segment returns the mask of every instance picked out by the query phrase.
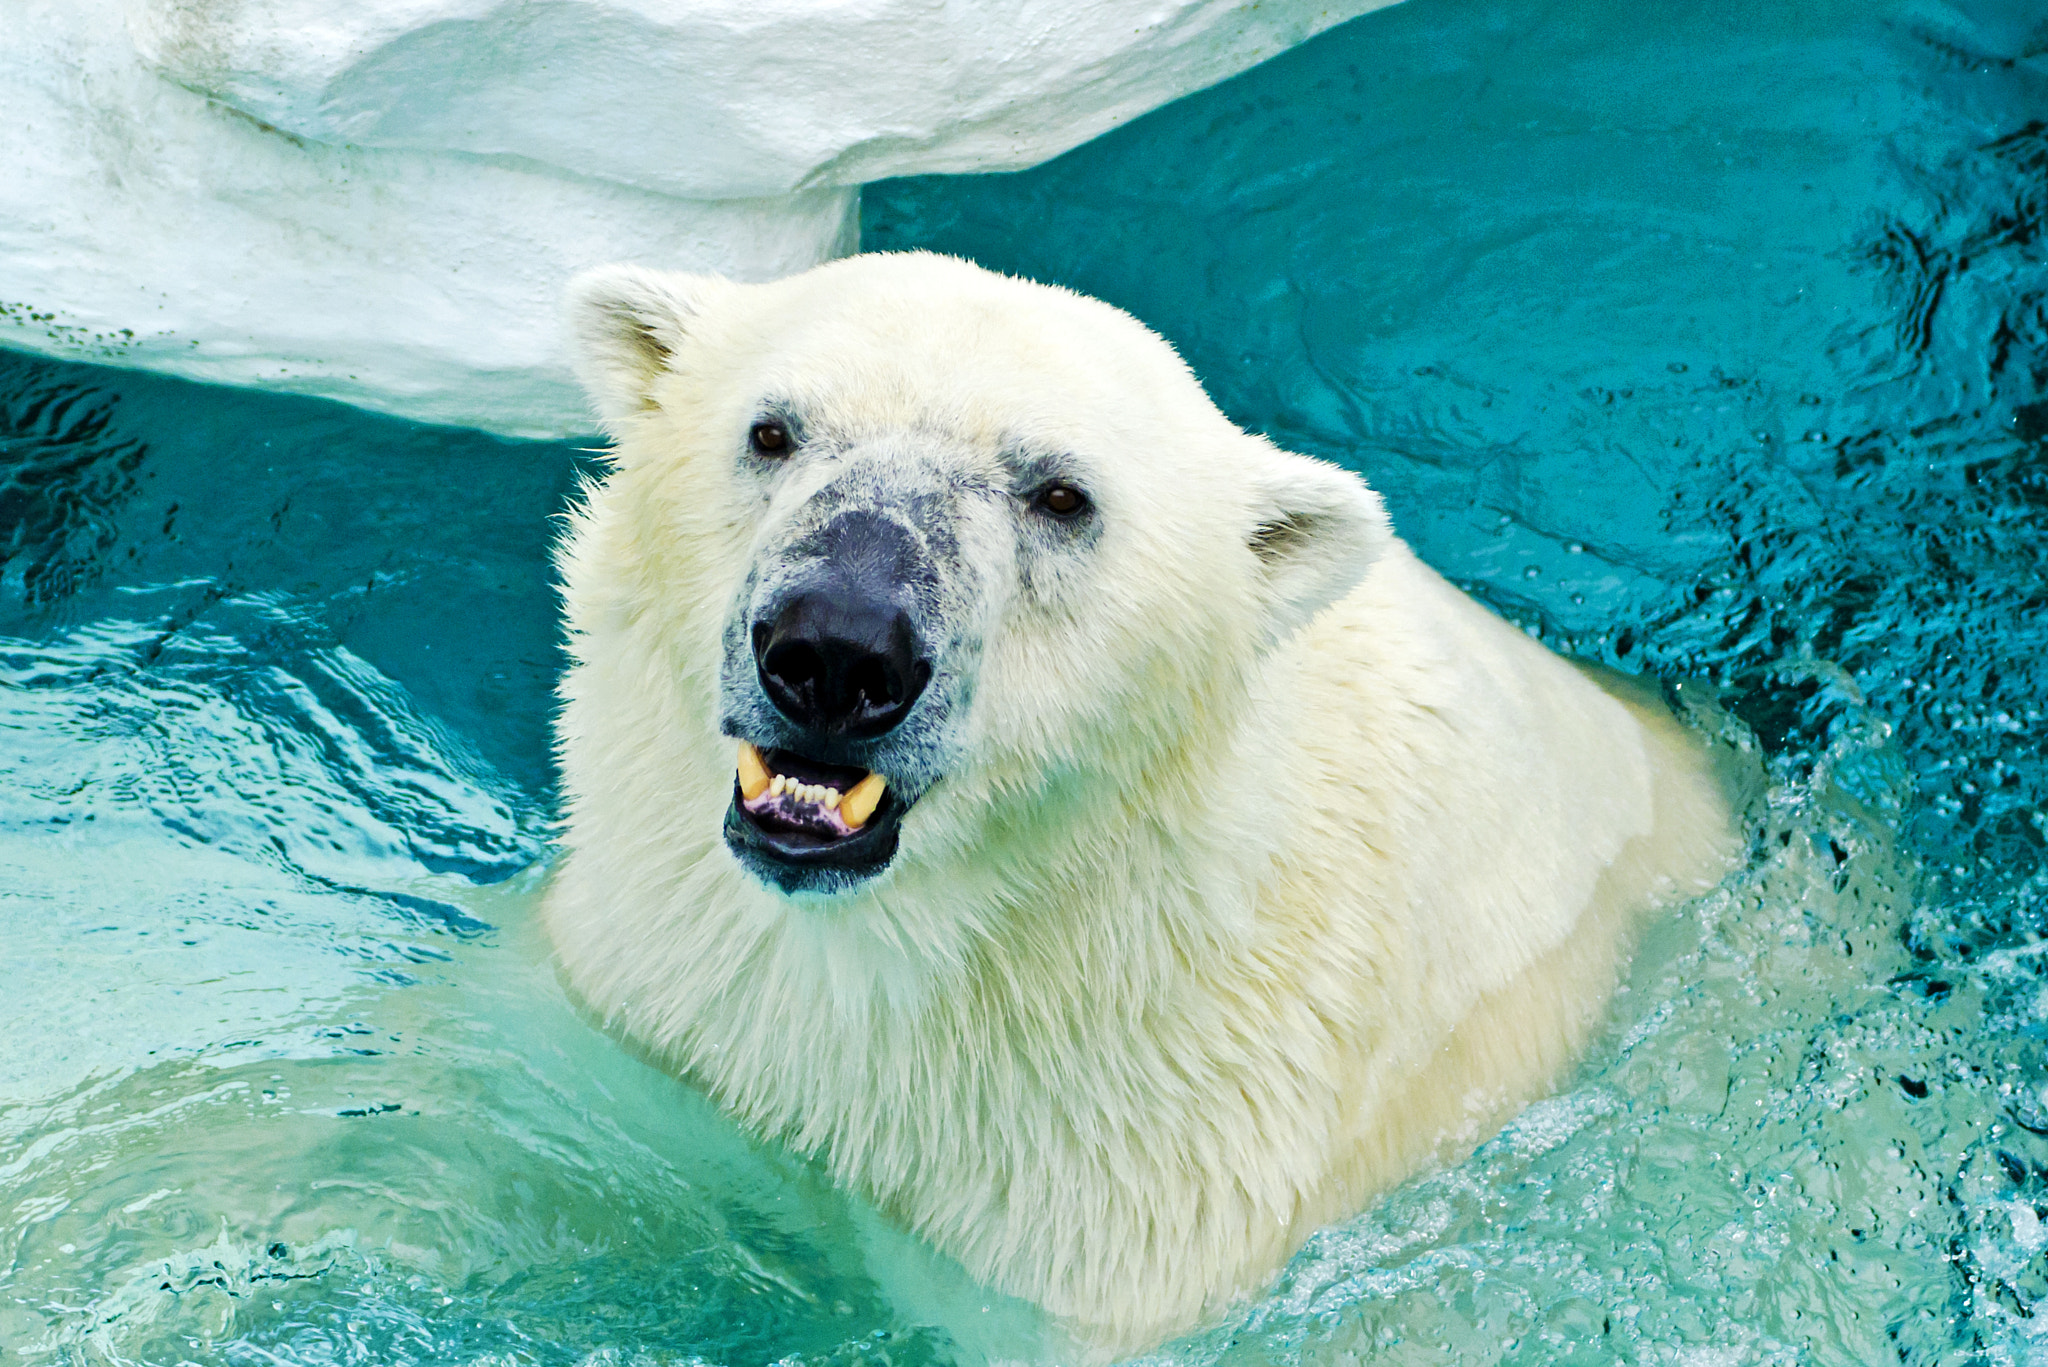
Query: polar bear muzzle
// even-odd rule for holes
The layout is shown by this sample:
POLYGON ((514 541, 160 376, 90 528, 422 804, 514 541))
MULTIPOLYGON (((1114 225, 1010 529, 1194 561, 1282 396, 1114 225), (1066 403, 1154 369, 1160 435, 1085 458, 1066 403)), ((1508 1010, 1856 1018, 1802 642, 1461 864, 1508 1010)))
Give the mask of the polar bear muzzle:
POLYGON ((872 507, 848 506, 828 494, 819 522, 772 557, 790 573, 753 600, 738 647, 751 657, 751 675, 739 686, 749 695, 733 730, 739 739, 734 792, 723 831, 730 849, 752 872, 785 892, 841 892, 882 871, 896 853, 900 823, 916 795, 876 770, 919 742, 898 734, 933 680, 934 660, 918 618, 928 609, 918 599, 936 580, 926 546, 894 517, 872 507))

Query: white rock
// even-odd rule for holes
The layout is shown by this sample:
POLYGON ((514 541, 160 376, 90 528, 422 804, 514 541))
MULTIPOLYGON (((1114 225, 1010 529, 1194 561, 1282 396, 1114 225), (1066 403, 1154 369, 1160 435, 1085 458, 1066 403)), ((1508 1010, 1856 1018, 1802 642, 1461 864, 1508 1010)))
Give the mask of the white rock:
POLYGON ((1175 97, 1219 80, 1387 0, 553 0, 131 0, 139 47, 172 78, 225 99, 270 123, 316 140, 525 158, 679 195, 706 198, 765 196, 915 173, 1018 169, 1051 157, 1175 97))
POLYGON ((564 365, 554 305, 562 283, 581 266, 619 259, 761 279, 803 268, 855 245, 857 183, 894 174, 1025 167, 1387 0, 1020 0, 149 0, 0 0, 0 345, 328 397, 419 419, 534 437, 587 431, 592 423, 564 365))
POLYGON ((563 360, 555 318, 562 281, 581 267, 615 259, 662 261, 760 279, 786 273, 852 247, 856 192, 834 187, 765 201, 691 202, 545 168, 450 154, 318 145, 161 79, 109 35, 122 32, 116 5, 95 0, 3 1, 8 38, 0 43, 0 345, 226 383, 314 394, 427 421, 468 425, 514 436, 557 436, 594 427, 563 360))

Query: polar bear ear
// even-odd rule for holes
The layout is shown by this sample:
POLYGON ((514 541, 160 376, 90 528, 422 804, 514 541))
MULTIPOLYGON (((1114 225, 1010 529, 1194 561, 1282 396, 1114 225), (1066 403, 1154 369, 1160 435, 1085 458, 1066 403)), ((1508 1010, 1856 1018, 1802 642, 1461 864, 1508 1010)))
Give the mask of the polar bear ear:
POLYGON ((710 297, 732 287, 723 277, 662 271, 617 264, 586 271, 571 282, 566 293, 565 310, 572 340, 572 367, 605 423, 610 424, 653 407, 651 389, 710 297))
POLYGON ((1248 538, 1267 589, 1271 641, 1279 642, 1355 587, 1394 539, 1381 498, 1354 474, 1323 461, 1276 451, 1263 470, 1253 505, 1255 522, 1248 538))

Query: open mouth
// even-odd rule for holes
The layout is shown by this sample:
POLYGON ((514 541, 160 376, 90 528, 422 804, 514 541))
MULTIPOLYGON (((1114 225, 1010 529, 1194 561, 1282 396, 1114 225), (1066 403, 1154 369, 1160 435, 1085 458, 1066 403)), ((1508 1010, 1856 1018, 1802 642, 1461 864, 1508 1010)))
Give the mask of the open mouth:
POLYGON ((734 853, 757 874, 785 891, 839 892, 880 872, 894 855, 904 805, 880 774, 860 768, 826 764, 783 749, 764 750, 742 741, 738 751, 733 802, 725 821, 725 836, 734 853))

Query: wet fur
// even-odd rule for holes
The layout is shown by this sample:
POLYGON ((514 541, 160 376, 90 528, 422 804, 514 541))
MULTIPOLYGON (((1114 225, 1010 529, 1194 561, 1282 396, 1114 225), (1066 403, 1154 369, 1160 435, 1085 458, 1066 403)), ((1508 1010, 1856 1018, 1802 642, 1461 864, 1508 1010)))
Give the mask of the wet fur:
POLYGON ((866 257, 764 287, 618 271, 583 282, 575 304, 586 374, 617 443, 617 471, 591 490, 560 555, 573 656, 559 729, 569 827, 545 917, 568 982, 596 1013, 706 1090, 750 1128, 794 1146, 995 1287, 1041 1304, 1097 1351, 1130 1351, 1187 1328, 1264 1283, 1305 1236, 1431 1160, 1467 1148, 1555 1080, 1599 1014, 1642 908, 1715 881, 1733 850, 1726 805, 1695 744, 1665 716, 1616 698, 1452 589, 1394 538, 1368 497, 1230 427, 1163 343, 1106 306, 934 257, 866 257), (1099 545, 1034 545, 985 518, 961 530, 975 598, 952 606, 964 642, 949 712, 918 742, 934 773, 886 875, 838 898, 785 898, 743 873, 718 835, 733 783, 733 743, 722 735, 729 622, 802 498, 741 461, 734 435, 769 398, 858 441, 902 439, 993 488, 1018 460, 1078 450, 1103 496, 1099 545))

